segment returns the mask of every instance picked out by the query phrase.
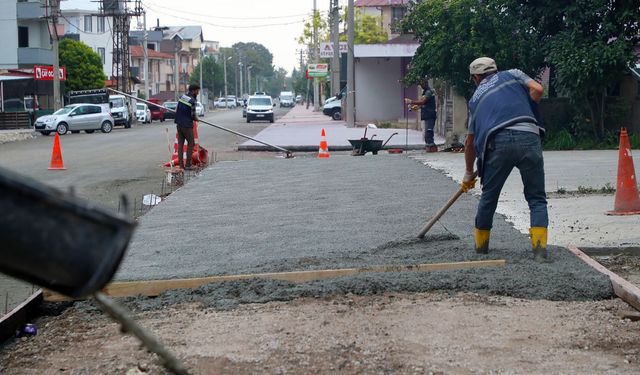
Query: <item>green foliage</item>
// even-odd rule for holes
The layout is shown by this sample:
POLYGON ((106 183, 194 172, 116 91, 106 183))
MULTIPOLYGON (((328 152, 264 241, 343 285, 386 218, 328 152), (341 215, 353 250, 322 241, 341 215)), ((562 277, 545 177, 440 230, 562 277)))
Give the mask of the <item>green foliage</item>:
MULTIPOLYGON (((206 56, 195 67, 189 78, 189 84, 199 84, 200 78, 200 70, 202 67, 202 88, 206 88, 214 96, 218 94, 216 90, 224 92, 224 74, 222 64, 217 63, 214 58, 210 56, 206 56)), ((234 87, 232 84, 230 87, 234 87)))
MULTIPOLYGON (((255 83, 255 77, 264 78, 270 77, 274 75, 273 56, 269 50, 264 45, 254 42, 244 43, 240 42, 233 45, 232 48, 241 59, 245 72, 247 67, 251 66, 250 72, 251 78, 249 94, 256 90, 255 83)), ((243 74, 245 81, 245 88, 248 81, 246 81, 247 76, 243 74)), ((229 65, 227 67, 229 70, 229 65)))
POLYGON ((544 56, 541 50, 534 47, 539 36, 538 29, 521 24, 518 14, 519 10, 513 2, 493 0, 480 2, 476 0, 426 0, 409 6, 409 12, 404 21, 404 28, 413 30, 421 43, 411 64, 410 70, 405 80, 408 84, 415 82, 424 75, 444 80, 452 84, 461 95, 469 98, 475 89, 469 78, 468 65, 476 58, 482 56, 492 56, 501 70, 518 68, 533 77, 537 76, 544 64, 544 56))
POLYGON ((103 72, 103 67, 100 55, 94 51, 86 44, 69 39, 62 39, 59 44, 59 58, 60 66, 66 67, 67 75, 65 86, 65 91, 96 89, 105 87, 105 76, 103 72))
MULTIPOLYGON (((543 150, 570 150, 619 149, 619 132, 606 131, 602 137, 595 137, 592 133, 576 131, 576 128, 570 128, 546 134, 543 140, 543 150)), ((629 138, 631 149, 640 149, 640 136, 630 133, 629 138)))
MULTIPOLYGON (((366 13, 358 8, 356 8, 354 16, 354 44, 370 44, 383 43, 388 41, 388 35, 384 29, 381 16, 376 16, 366 13)), ((340 35, 340 41, 346 41, 347 37, 346 32, 340 35)), ((347 11, 345 9, 343 13, 343 22, 346 24, 347 11)))

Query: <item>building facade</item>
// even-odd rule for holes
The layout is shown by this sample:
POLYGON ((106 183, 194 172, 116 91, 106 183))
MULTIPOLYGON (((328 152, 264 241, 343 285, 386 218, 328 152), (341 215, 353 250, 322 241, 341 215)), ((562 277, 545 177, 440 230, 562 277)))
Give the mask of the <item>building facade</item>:
POLYGON ((0 19, 0 35, 2 35, 2 52, 0 56, 0 69, 33 68, 34 65, 53 65, 53 55, 51 45, 51 37, 49 31, 48 22, 45 18, 47 14, 45 0, 20 1, 12 0, 0 0, 0 5, 3 15, 0 19))

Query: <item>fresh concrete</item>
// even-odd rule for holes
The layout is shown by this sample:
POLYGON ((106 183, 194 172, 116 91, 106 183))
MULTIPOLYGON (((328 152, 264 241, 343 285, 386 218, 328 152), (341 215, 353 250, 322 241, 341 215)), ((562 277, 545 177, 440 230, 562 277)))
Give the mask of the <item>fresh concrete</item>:
POLYGON ((437 171, 401 155, 379 155, 365 157, 333 156, 329 159, 304 158, 220 163, 209 168, 142 218, 127 255, 117 275, 116 280, 139 280, 198 277, 213 275, 353 267, 376 265, 450 262, 482 259, 506 259, 507 266, 500 269, 483 269, 427 273, 371 274, 300 285, 276 282, 223 283, 219 285, 200 288, 192 293, 226 298, 258 301, 337 293, 377 293, 387 291, 466 290, 528 298, 571 300, 610 298, 613 293, 608 280, 562 248, 550 246, 551 263, 539 265, 531 260, 529 240, 498 215, 492 235, 490 255, 478 257, 473 250, 472 227, 477 198, 469 194, 464 194, 423 240, 415 239, 417 232, 457 188, 457 184, 437 171))

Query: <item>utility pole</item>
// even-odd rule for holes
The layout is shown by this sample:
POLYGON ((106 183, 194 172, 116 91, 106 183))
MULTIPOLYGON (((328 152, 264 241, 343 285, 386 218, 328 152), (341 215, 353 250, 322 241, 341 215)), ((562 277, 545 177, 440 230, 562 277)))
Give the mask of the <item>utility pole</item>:
POLYGON ((174 75, 175 84, 174 89, 174 93, 175 101, 179 100, 178 99, 179 83, 179 52, 178 54, 179 48, 179 43, 180 43, 177 38, 174 40, 175 46, 175 55, 174 60, 175 58, 174 66, 175 64, 174 75))
POLYGON ((243 75, 243 65, 241 61, 238 63, 240 74, 240 96, 244 97, 243 96, 244 94, 243 75))
MULTIPOLYGON (((223 56, 223 61, 224 79, 224 84, 225 98, 228 98, 227 83, 227 65, 226 60, 227 62, 227 58, 224 54, 223 56)), ((236 99, 240 99, 237 97, 236 95, 236 99)))
POLYGON ((247 90, 250 96, 251 94, 251 70, 253 66, 249 65, 251 66, 247 66, 247 90))
MULTIPOLYGON (((202 101, 203 81, 203 68, 204 68, 203 64, 203 60, 202 45, 199 49, 199 62, 200 66, 199 71, 199 81, 200 91, 199 95, 200 99, 199 99, 201 103, 202 101)), ((226 86, 226 81, 225 83, 225 88, 226 86)), ((226 76, 225 74, 225 78, 226 80, 226 76)))
POLYGON ((62 107, 61 98, 60 82, 59 47, 59 38, 57 30, 58 17, 60 12, 60 5, 59 0, 50 0, 51 12, 50 25, 50 29, 52 33, 53 70, 54 68, 53 81, 53 97, 54 95, 53 107, 54 111, 59 109, 62 107))
POLYGON ((333 48, 333 55, 331 63, 331 95, 337 94, 340 90, 340 59, 341 57, 339 45, 339 25, 340 21, 339 10, 339 0, 331 0, 331 7, 330 11, 331 19, 331 36, 333 48))
POLYGON ((147 49, 148 39, 148 35, 146 23, 146 10, 143 13, 143 42, 144 64, 143 76, 144 84, 144 98, 148 100, 150 96, 149 93, 149 86, 148 82, 149 78, 148 65, 149 67, 148 60, 148 53, 147 49))
MULTIPOLYGON (((313 63, 318 63, 318 39, 317 18, 317 0, 314 0, 313 5, 313 26, 312 49, 313 63)), ((319 93, 319 87, 317 77, 314 77, 313 80, 314 104, 314 112, 319 111, 319 104, 320 100, 319 93)))
POLYGON ((347 73, 347 103, 346 107, 347 121, 347 127, 355 127, 355 101, 354 78, 354 36, 355 38, 354 29, 354 0, 348 0, 347 41, 348 46, 347 73))

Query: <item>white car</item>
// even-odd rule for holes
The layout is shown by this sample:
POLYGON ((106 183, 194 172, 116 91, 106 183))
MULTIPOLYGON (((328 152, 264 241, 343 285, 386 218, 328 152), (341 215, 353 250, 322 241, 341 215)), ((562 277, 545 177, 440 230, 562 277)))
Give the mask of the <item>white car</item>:
POLYGON ((236 103, 235 99, 231 99, 219 98, 215 103, 216 108, 234 108, 236 107, 236 103))
POLYGON ((196 116, 202 117, 203 115, 204 117, 204 106, 199 102, 197 102, 196 105, 196 116))
POLYGON ((44 135, 48 135, 53 132, 57 132, 59 135, 63 135, 70 131, 74 132, 83 130, 87 133, 92 133, 96 130, 100 130, 104 133, 110 133, 114 125, 114 120, 110 111, 99 105, 91 104, 71 104, 60 109, 52 114, 39 117, 35 123, 35 130, 44 135))
POLYGON ((247 102, 246 109, 246 122, 249 123, 256 120, 265 120, 274 123, 274 116, 273 107, 275 107, 275 104, 270 96, 264 95, 256 95, 254 96, 250 96, 247 102))
POLYGON ((136 115, 137 121, 144 123, 151 123, 152 119, 151 118, 151 112, 146 103, 137 103, 136 106, 136 115))

